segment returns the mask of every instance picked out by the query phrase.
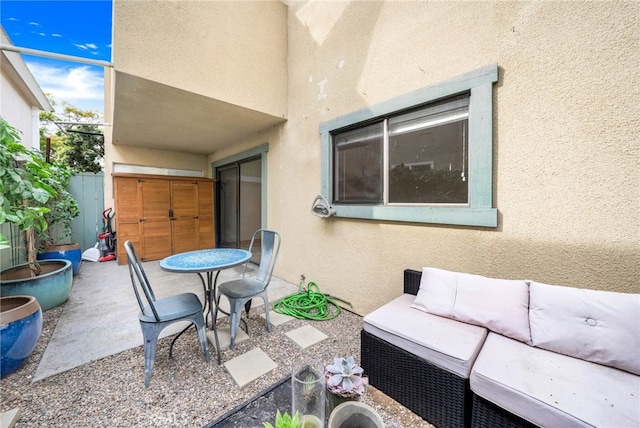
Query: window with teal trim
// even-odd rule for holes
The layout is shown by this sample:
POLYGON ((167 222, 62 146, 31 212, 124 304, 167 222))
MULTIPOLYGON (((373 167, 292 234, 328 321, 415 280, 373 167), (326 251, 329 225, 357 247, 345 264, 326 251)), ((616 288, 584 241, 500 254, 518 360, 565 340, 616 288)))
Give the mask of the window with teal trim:
POLYGON ((322 147, 322 194, 331 201, 338 217, 491 227, 497 226, 497 211, 492 205, 493 185, 493 85, 498 79, 497 65, 492 65, 388 101, 320 124, 322 147))

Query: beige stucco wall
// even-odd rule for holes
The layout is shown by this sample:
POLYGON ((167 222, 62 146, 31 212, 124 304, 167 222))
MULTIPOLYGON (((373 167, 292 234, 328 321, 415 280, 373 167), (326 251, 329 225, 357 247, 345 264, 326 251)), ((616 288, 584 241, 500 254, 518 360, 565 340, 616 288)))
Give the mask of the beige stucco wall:
MULTIPOLYGON (((115 162, 209 171, 209 163, 268 142, 267 226, 279 231, 284 239, 275 275, 296 283, 301 273, 318 283, 323 291, 353 302, 355 311, 364 314, 402 293, 402 271, 406 268, 436 267, 504 278, 525 278, 553 284, 640 293, 640 186, 638 129, 640 2, 583 3, 579 2, 351 2, 305 1, 288 3, 286 68, 280 70, 287 78, 286 123, 204 157, 173 152, 110 145, 107 135, 107 170, 115 162), (499 227, 492 229, 315 217, 310 214, 311 201, 320 190, 320 123, 495 63, 499 65, 500 79, 494 87, 494 206, 499 210, 499 227)), ((251 88, 265 89, 279 69, 239 70, 233 76, 233 65, 255 35, 249 31, 232 32, 224 48, 205 43, 223 36, 230 23, 220 16, 218 2, 198 2, 192 9, 184 2, 153 2, 187 13, 173 17, 130 6, 130 23, 149 29, 149 37, 157 37, 155 49, 130 57, 131 63, 123 65, 114 58, 119 70, 246 106, 251 103, 251 88), (190 17, 196 23, 173 40, 166 40, 151 27, 167 28, 190 17), (221 81, 212 82, 207 78, 222 56, 232 65, 221 81), (225 87, 225 80, 246 79, 246 90, 225 94, 237 85, 225 87), (192 47, 198 45, 213 50, 209 56, 192 47), (210 32, 204 31, 203 22, 211 22, 210 32)), ((285 3, 271 2, 277 11, 285 3)), ((249 7, 243 2, 232 2, 238 7, 249 7)), ((108 179, 106 195, 112 194, 108 179)))
POLYGON ((237 105, 282 117, 286 111, 286 33, 282 31, 286 23, 287 10, 285 5, 278 1, 200 1, 186 0, 168 1, 146 0, 116 0, 114 7, 114 21, 113 44, 121 49, 114 49, 113 60, 119 71, 237 105))
POLYGON ((283 242, 276 274, 295 283, 302 272, 325 292, 350 300, 362 315, 402 293, 402 269, 431 266, 496 277, 533 279, 545 283, 640 293, 640 206, 638 161, 640 157, 638 131, 640 3, 487 2, 290 2, 288 25, 288 122, 278 129, 211 156, 214 161, 268 141, 268 226, 281 232, 283 242), (321 188, 319 123, 494 63, 500 66, 500 80, 495 86, 494 205, 499 211, 499 228, 490 229, 339 219, 320 219, 310 215, 310 204, 321 188))

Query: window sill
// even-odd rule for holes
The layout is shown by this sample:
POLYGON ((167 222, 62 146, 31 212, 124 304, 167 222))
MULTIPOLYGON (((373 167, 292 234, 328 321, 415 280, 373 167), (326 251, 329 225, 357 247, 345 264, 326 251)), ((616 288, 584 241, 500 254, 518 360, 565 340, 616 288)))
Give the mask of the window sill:
POLYGON ((336 211, 335 217, 367 219, 372 220, 393 221, 419 223, 427 223, 482 227, 497 227, 498 217, 498 212, 496 208, 472 208, 450 207, 410 207, 388 206, 339 206, 334 205, 333 207, 336 211))

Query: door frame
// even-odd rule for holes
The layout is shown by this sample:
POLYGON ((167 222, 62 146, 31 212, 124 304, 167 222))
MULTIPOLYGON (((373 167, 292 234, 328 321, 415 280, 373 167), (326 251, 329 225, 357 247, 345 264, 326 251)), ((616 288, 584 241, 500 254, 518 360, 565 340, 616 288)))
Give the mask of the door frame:
MULTIPOLYGON (((261 161, 261 227, 265 228, 267 224, 267 155, 269 148, 269 143, 264 143, 264 144, 228 157, 215 161, 211 163, 212 176, 215 180, 217 177, 217 173, 219 168, 235 163, 239 163, 247 159, 260 157, 261 161)), ((219 222, 217 220, 215 225, 216 229, 216 241, 218 240, 221 233, 219 229, 219 222)), ((219 217, 219 207, 216 205, 216 219, 219 217)), ((218 196, 216 193, 215 197, 217 201, 218 196)), ((217 241, 215 246, 219 245, 217 241)), ((216 184, 216 190, 218 187, 216 182, 216 184)))

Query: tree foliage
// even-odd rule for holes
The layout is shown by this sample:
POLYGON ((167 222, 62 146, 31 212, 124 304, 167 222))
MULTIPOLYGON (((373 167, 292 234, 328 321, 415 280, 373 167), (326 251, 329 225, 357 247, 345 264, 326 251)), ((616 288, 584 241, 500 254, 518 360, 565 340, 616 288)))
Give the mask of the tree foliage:
MULTIPOLYGON (((30 150, 21 144, 21 137, 18 131, 1 117, 0 119, 0 223, 11 223, 27 234, 28 258, 30 263, 35 262, 36 236, 42 248, 53 243, 59 243, 71 235, 70 221, 79 215, 79 209, 76 201, 67 189, 70 178, 75 172, 66 165, 54 162, 46 162, 41 152, 30 150)), ((0 244, 4 249, 8 245, 5 238, 0 234, 0 244)))
POLYGON ((102 130, 97 124, 103 122, 103 117, 101 112, 93 110, 83 110, 73 106, 64 101, 58 103, 50 94, 46 94, 55 112, 40 112, 41 125, 40 132, 40 145, 44 152, 46 139, 50 137, 51 147, 51 157, 56 161, 66 165, 80 172, 101 172, 104 153, 104 138, 102 130), (80 125, 64 124, 57 124, 54 122, 82 123, 80 125))

